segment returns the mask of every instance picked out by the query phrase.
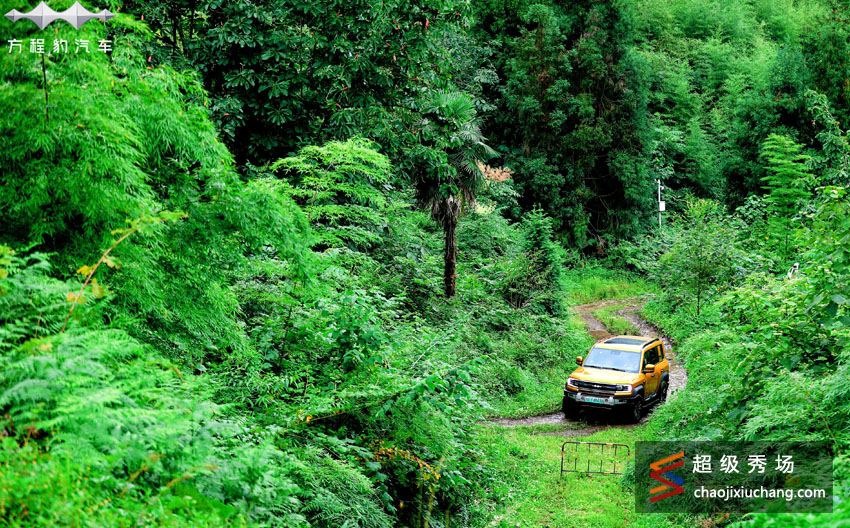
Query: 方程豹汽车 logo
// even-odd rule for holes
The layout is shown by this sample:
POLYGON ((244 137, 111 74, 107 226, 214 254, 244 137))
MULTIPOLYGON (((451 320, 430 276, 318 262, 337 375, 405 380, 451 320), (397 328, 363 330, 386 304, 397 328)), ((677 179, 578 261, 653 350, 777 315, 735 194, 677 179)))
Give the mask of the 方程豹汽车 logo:
POLYGON ((655 487, 650 490, 650 503, 654 503, 660 500, 683 493, 685 489, 681 486, 684 482, 683 478, 673 473, 672 470, 684 466, 684 450, 677 453, 651 463, 650 466, 651 471, 650 478, 662 484, 655 487))
POLYGON ((97 13, 91 12, 78 2, 76 2, 66 10, 61 12, 55 11, 43 1, 30 11, 22 13, 14 9, 5 14, 6 18, 14 22, 21 20, 29 20, 36 24, 42 30, 56 20, 63 20, 67 22, 76 29, 80 29, 84 24, 91 20, 96 19, 106 22, 115 16, 114 14, 105 9, 97 13))

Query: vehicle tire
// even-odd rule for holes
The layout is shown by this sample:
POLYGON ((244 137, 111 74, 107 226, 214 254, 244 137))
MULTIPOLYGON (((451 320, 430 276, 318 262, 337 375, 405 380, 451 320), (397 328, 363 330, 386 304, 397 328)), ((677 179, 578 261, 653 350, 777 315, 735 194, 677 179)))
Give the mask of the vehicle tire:
POLYGON ((570 399, 565 396, 562 402, 562 410, 564 414, 565 418, 573 420, 577 418, 579 409, 579 406, 574 401, 570 399))
POLYGON ((659 403, 663 403, 666 402, 668 394, 669 384, 667 379, 664 379, 661 384, 659 391, 659 403))
POLYGON ((633 404, 628 408, 628 418, 631 423, 638 423, 643 415, 643 395, 639 395, 635 400, 633 404))

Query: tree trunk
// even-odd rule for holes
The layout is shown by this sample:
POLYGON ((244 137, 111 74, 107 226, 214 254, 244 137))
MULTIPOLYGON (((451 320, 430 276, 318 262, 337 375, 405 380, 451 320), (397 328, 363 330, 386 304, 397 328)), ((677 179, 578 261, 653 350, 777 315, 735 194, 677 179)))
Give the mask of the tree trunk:
POLYGON ((457 218, 447 218, 444 223, 445 238, 444 269, 444 280, 445 294, 447 298, 451 298, 455 296, 456 292, 456 267, 457 245, 456 234, 457 218))

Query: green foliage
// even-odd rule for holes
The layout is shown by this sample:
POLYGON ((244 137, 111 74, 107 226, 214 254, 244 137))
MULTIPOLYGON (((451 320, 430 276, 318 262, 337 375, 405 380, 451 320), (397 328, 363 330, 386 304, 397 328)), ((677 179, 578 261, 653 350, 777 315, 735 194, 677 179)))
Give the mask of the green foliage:
POLYGON ((400 172, 410 174, 416 167, 402 156, 402 147, 418 141, 409 126, 418 118, 410 109, 421 92, 445 87, 451 75, 441 45, 444 38, 462 28, 468 11, 463 3, 452 0, 442 1, 396 0, 380 3, 363 1, 315 3, 285 0, 221 2, 216 0, 198 2, 182 1, 124 2, 125 11, 143 16, 162 41, 151 53, 153 66, 164 63, 189 64, 199 71, 210 94, 212 116, 238 160, 266 161, 282 157, 307 144, 359 135, 377 140, 387 149, 400 172))
MULTIPOLYGON (((844 466, 849 439, 845 426, 850 415, 847 403, 846 354, 850 328, 847 312, 848 257, 844 248, 848 237, 846 188, 840 187, 821 188, 815 202, 806 204, 807 220, 800 228, 799 272, 775 276, 765 271, 756 273, 748 269, 746 279, 718 299, 698 317, 663 299, 648 305, 645 313, 677 340, 677 355, 684 359, 689 373, 688 390, 677 396, 677 406, 664 406, 654 416, 653 425, 661 430, 675 430, 683 438, 758 440, 815 440, 829 442, 836 456, 835 483, 837 497, 846 497, 850 484, 844 466)), ((795 525, 793 519, 758 514, 737 522, 735 526, 795 525)), ((838 526, 847 515, 841 507, 834 514, 807 517, 807 526, 838 526)), ((744 257, 756 260, 753 248, 744 257)))
POLYGON ((322 147, 308 146, 300 150, 297 156, 283 159, 272 165, 271 169, 284 178, 290 186, 285 190, 305 212, 317 237, 317 243, 329 247, 367 248, 375 243, 387 228, 386 212, 388 201, 385 195, 389 188, 390 164, 387 158, 375 150, 376 145, 366 140, 353 139, 345 142, 330 142, 322 147))
POLYGON ((633 52, 629 5, 623 2, 571 3, 537 3, 492 1, 481 4, 478 28, 482 40, 494 40, 499 43, 493 62, 501 82, 489 93, 496 106, 486 131, 516 173, 521 205, 527 211, 539 204, 555 221, 554 230, 569 243, 583 248, 593 243, 600 244, 603 234, 624 236, 635 233, 650 219, 651 179, 644 167, 646 146, 645 97, 642 81, 644 62, 633 52))
MULTIPOLYGON (((689 384, 639 428, 601 434, 598 440, 657 438, 662 431, 690 439, 818 439, 832 443, 836 456, 837 514, 804 519, 810 526, 846 520, 850 320, 850 214, 846 184, 850 149, 840 122, 848 117, 846 8, 829 0, 616 0, 599 2, 457 1, 322 2, 156 1, 147 3, 112 1, 109 9, 144 15, 145 23, 126 14, 73 32, 65 23, 50 27, 56 38, 114 39, 112 54, 0 53, 0 388, 0 517, 10 525, 337 526, 485 526, 497 510, 529 522, 621 523, 630 492, 615 481, 582 488, 563 513, 552 512, 552 476, 539 462, 558 438, 478 428, 484 416, 525 416, 557 410, 565 378, 592 341, 579 318, 563 314, 564 305, 656 293, 644 312, 672 335, 689 370, 689 384), (669 212, 654 233, 655 178, 663 181, 669 212), (611 265, 646 273, 657 285, 579 257, 593 248, 611 265), (586 514, 601 489, 608 501, 599 516, 586 514), (482 164, 496 153, 501 156, 497 170, 482 164), (785 275, 792 254, 800 270, 785 275), (775 243, 793 230, 787 247, 775 243)), ((613 332, 635 333, 613 303, 595 312, 613 332)), ((635 526, 693 524, 693 517, 631 518, 635 526)), ((31 24, 2 21, 12 38, 42 38, 31 24)), ((756 526, 804 521, 755 515, 739 523, 756 526)))
POLYGON ((380 351, 387 341, 387 337, 374 323, 368 309, 358 302, 358 298, 353 295, 349 294, 343 296, 342 301, 331 322, 329 336, 332 341, 342 363, 343 368, 350 370, 357 367, 383 362, 384 358, 380 355, 380 351))
MULTIPOLYGON (((807 148, 815 145, 816 132, 823 120, 818 116, 813 123, 808 110, 811 89, 823 94, 819 107, 832 110, 842 121, 847 115, 846 83, 841 65, 846 61, 848 34, 841 22, 848 15, 839 2, 764 2, 700 0, 667 1, 641 0, 635 3, 632 18, 640 56, 648 63, 645 81, 648 92, 647 110, 652 119, 651 171, 663 180, 674 198, 679 190, 688 190, 700 197, 714 198, 734 207, 743 204, 749 196, 760 191, 765 173, 760 154, 762 144, 770 134, 784 135, 807 148)), ((668 198, 668 209, 680 210, 675 200, 668 198)))
POLYGON ((476 380, 482 393, 488 396, 487 400, 494 408, 486 413, 495 416, 522 417, 557 411, 560 407, 564 384, 551 381, 564 379, 572 372, 575 356, 583 354, 593 342, 592 338, 586 333, 583 322, 578 318, 554 318, 547 314, 534 315, 511 309, 506 315, 511 322, 510 331, 494 333, 489 337, 486 345, 492 352, 493 360, 483 367, 476 380))
POLYGON ((310 453, 309 465, 302 473, 307 487, 312 491, 312 498, 306 505, 306 514, 317 526, 342 526, 355 519, 359 528, 388 528, 393 526, 392 519, 381 506, 371 482, 366 476, 351 466, 322 453, 310 453))
MULTIPOLYGON (((0 352, 5 352, 24 343, 31 334, 46 335, 59 332, 62 326, 63 315, 69 308, 65 297, 71 291, 64 284, 42 279, 51 268, 46 254, 32 253, 23 258, 8 247, 0 245, 0 263, 3 267, 0 277, 0 328, 0 352), (30 306, 38 306, 39 310, 32 310, 30 306)), ((92 313, 92 303, 82 305, 77 313, 81 320, 92 313)))
MULTIPOLYGON (((239 345, 241 332, 235 320, 238 304, 230 288, 234 269, 247 262, 247 257, 266 247, 286 263, 280 272, 299 279, 305 276, 306 259, 302 249, 307 225, 289 201, 263 182, 241 183, 233 170, 231 156, 219 141, 203 107, 204 94, 191 74, 178 73, 168 67, 147 68, 140 50, 145 44, 145 37, 127 31, 109 58, 101 52, 71 56, 49 55, 45 64, 50 73, 50 114, 43 113, 40 63, 35 54, 4 54, 1 82, 11 87, 0 95, 5 118, 0 120, 2 161, 8 183, 0 192, 0 208, 7 219, 0 228, 0 237, 20 245, 60 252, 54 264, 62 275, 94 262, 112 242, 110 232, 126 227, 128 221, 166 210, 185 211, 187 220, 158 225, 144 238, 130 238, 112 253, 115 268, 98 279, 117 293, 115 317, 122 320, 136 335, 158 341, 175 353, 200 358, 208 352, 239 345)), ((104 38, 105 29, 88 23, 79 35, 67 26, 61 26, 56 38, 104 38)), ((29 27, 16 23, 15 34, 22 38, 29 27)))
POLYGON ((809 195, 808 189, 813 185, 814 176, 807 170, 806 164, 810 157, 801 153, 801 146, 795 143, 787 137, 772 134, 763 142, 762 155, 768 164, 765 168, 768 172, 763 178, 764 186, 767 191, 765 200, 768 219, 769 236, 775 241, 785 260, 789 259, 789 252, 793 252, 795 244, 794 220, 809 195), (789 238, 792 244, 789 248, 789 238))
POLYGON ((843 66, 850 60, 850 51, 847 46, 850 41, 850 32, 847 27, 850 20, 846 4, 835 1, 820 2, 811 10, 814 14, 807 23, 801 36, 802 46, 807 56, 816 59, 808 61, 813 77, 815 90, 826 95, 836 110, 839 120, 846 122, 850 114, 850 88, 846 70, 843 66))
POLYGON ((650 275, 659 282, 663 280, 667 285, 667 297, 676 296, 676 303, 693 303, 696 315, 700 315, 703 304, 718 292, 730 286, 738 269, 737 232, 723 207, 715 202, 707 200, 697 200, 688 203, 686 212, 676 219, 672 229, 663 232, 662 249, 658 255, 648 255, 645 264, 651 270, 650 275))
POLYGON ((486 144, 480 128, 474 103, 468 95, 461 92, 437 92, 425 103, 421 123, 422 146, 415 148, 411 153, 417 163, 416 196, 422 206, 432 210, 436 220, 443 217, 434 212, 432 204, 451 199, 458 201, 461 213, 464 207, 473 203, 476 194, 484 183, 483 173, 478 163, 491 157, 494 153, 486 144))
POLYGON ((815 120, 814 124, 819 125, 819 131, 816 136, 817 140, 821 143, 826 161, 826 173, 823 179, 826 183, 833 184, 846 183, 850 175, 850 144, 845 133, 841 129, 839 123, 830 110, 829 100, 822 94, 809 89, 806 93, 809 108, 815 120))
POLYGON ((538 208, 523 216, 521 224, 525 234, 525 251, 530 252, 538 252, 534 260, 536 268, 543 272, 550 288, 557 289, 560 283, 561 276, 562 258, 560 258, 560 251, 553 239, 553 231, 552 220, 538 208))
POLYGON ((505 280, 502 289, 505 300, 514 308, 524 308, 533 304, 539 304, 543 306, 551 305, 556 306, 556 302, 551 302, 552 290, 548 278, 550 268, 540 268, 540 262, 544 259, 539 251, 528 251, 512 259, 506 272, 505 280))
POLYGON ((250 522, 242 515, 235 515, 224 506, 203 498, 195 499, 192 492, 195 488, 187 487, 178 492, 157 494, 145 497, 135 492, 117 492, 108 486, 90 484, 93 477, 89 467, 77 457, 50 454, 48 447, 40 448, 33 440, 20 445, 14 438, 2 437, 0 443, 0 513, 10 526, 54 526, 67 523, 70 518, 80 525, 101 526, 153 525, 208 526, 224 522, 232 526, 251 526, 250 522))
MULTIPOLYGON (((225 185, 229 178, 227 150, 215 142, 215 134, 197 100, 202 94, 190 75, 181 75, 166 67, 151 71, 142 67, 142 58, 137 48, 140 39, 131 33, 126 35, 127 46, 121 46, 109 57, 100 52, 72 58, 49 54, 44 63, 53 81, 43 87, 40 63, 34 54, 4 54, 1 82, 5 85, 0 102, 5 111, 2 123, 2 162, 10 183, 0 194, 0 206, 7 214, 2 236, 14 236, 55 250, 71 243, 79 248, 113 229, 122 227, 126 218, 136 218, 156 210, 158 199, 169 194, 168 180, 198 181, 199 186, 225 185), (153 189, 147 178, 163 170, 163 188, 153 189), (51 95, 49 107, 44 108, 44 89, 51 95)), ((56 38, 87 38, 94 42, 106 32, 89 23, 80 35, 65 26, 56 38)), ((17 24, 11 29, 17 38, 33 36, 32 25, 17 24)), ((185 199, 183 192, 175 200, 185 199)))
MULTIPOLYGON (((837 330, 850 328, 850 255, 847 244, 850 239, 850 198, 847 187, 826 187, 821 192, 820 203, 814 214, 811 228, 802 245, 809 249, 801 256, 806 272, 804 276, 806 311, 818 324, 826 328, 837 330)), ((842 346, 846 345, 846 335, 835 344, 842 346)))
POLYGON ((179 482, 198 497, 202 518, 213 523, 236 517, 244 522, 275 523, 282 526, 304 525, 298 513, 298 490, 289 476, 291 462, 262 445, 234 448, 241 430, 225 418, 224 408, 209 401, 208 385, 199 377, 183 375, 178 365, 157 354, 122 331, 104 328, 91 317, 91 326, 78 325, 63 334, 55 333, 65 316, 55 308, 53 292, 66 291, 71 284, 46 277, 47 265, 43 258, 29 265, 22 259, 15 263, 1 301, 19 337, 2 350, 0 384, 0 407, 5 417, 3 443, 21 442, 25 447, 17 451, 5 445, 3 464, 11 469, 12 486, 3 486, 2 490, 19 489, 15 503, 6 495, 0 501, 14 509, 8 513, 14 518, 47 521, 58 513, 77 511, 86 519, 99 509, 98 525, 126 525, 127 518, 150 522, 161 517, 163 521, 186 515, 188 503, 175 493, 179 482), (39 497, 41 487, 55 488, 50 500, 39 497), (30 310, 40 314, 35 321, 16 316, 30 310), (19 465, 21 460, 33 460, 34 468, 26 472, 19 465), (249 477, 248 464, 258 464, 251 470, 255 476, 249 477), (29 295, 37 290, 48 294, 41 296, 29 295), (91 483, 81 487, 79 483, 82 478, 91 483), (25 494, 22 483, 30 484, 25 494))
POLYGON ((524 253, 513 260, 504 288, 506 298, 511 305, 518 308, 531 304, 538 304, 554 315, 562 315, 562 308, 560 294, 562 261, 561 252, 553 240, 552 220, 539 209, 535 209, 524 216, 521 225, 524 236, 524 253))
MULTIPOLYGON (((0 194, 4 219, 2 236, 17 247, 37 247, 59 253, 52 269, 43 254, 23 250, 23 258, 2 247, 0 414, 12 417, 4 432, 18 441, 52 439, 56 465, 38 485, 76 478, 83 470, 66 461, 89 465, 96 482, 80 486, 81 500, 68 502, 71 513, 109 498, 115 506, 101 514, 102 524, 120 524, 121 507, 138 523, 178 521, 194 510, 200 524, 334 525, 341 514, 354 525, 395 525, 397 498, 411 501, 418 467, 404 464, 380 476, 362 462, 371 438, 390 434, 401 448, 418 452, 433 466, 444 456, 444 485, 433 490, 441 510, 468 503, 474 466, 465 464, 463 447, 436 448, 459 435, 458 426, 443 419, 437 432, 420 426, 435 413, 450 415, 452 406, 468 406, 475 397, 469 386, 480 359, 472 354, 456 362, 432 342, 400 352, 396 335, 415 334, 415 315, 395 311, 392 284, 405 297, 409 288, 402 270, 422 280, 418 262, 433 262, 435 245, 418 213, 394 212, 388 193, 389 164, 363 140, 307 149, 291 162, 293 184, 265 176, 242 182, 206 117, 203 93, 191 78, 165 67, 148 69, 140 50, 150 43, 126 34, 130 46, 117 47, 111 63, 94 54, 47 63, 62 89, 53 94, 55 103, 75 110, 51 112, 50 120, 69 140, 41 152, 40 113, 16 111, 17 100, 4 91, 7 185, 0 194), (311 218, 322 236, 354 230, 391 272, 385 281, 375 278, 382 262, 341 248, 319 256, 308 249, 316 245, 303 212, 294 201, 310 191, 321 193, 319 207, 362 202, 368 213, 333 225, 311 218), (307 464, 316 445, 347 444, 340 472, 311 481, 307 464), (112 267, 97 270, 104 296, 85 293, 85 302, 68 304, 67 295, 81 290, 73 270, 87 277, 106 247, 112 267), (413 267, 393 267, 405 238, 390 237, 390 214, 401 232, 421 241, 421 251, 412 255, 413 267), (127 220, 150 218, 162 209, 183 210, 187 216, 175 222, 127 224, 127 220), (142 226, 146 233, 115 245, 111 234, 125 235, 142 226), (79 121, 96 104, 103 108, 104 120, 79 121), (66 333, 57 335, 71 305, 77 308, 66 333), (94 173, 80 159, 100 164, 94 173), (58 220, 41 221, 47 211, 58 220)), ((15 519, 30 515, 40 523, 63 511, 53 501, 27 499, 15 519)), ((40 76, 14 82, 19 98, 34 101, 40 76)), ((5 56, 7 84, 28 63, 13 53, 5 56)), ((28 476, 13 472, 11 485, 25 483, 28 476)))

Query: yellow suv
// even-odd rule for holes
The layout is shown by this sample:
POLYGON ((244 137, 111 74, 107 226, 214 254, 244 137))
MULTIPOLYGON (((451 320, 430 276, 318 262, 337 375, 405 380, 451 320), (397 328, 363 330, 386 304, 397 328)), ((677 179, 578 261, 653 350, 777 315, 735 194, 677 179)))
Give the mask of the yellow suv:
POLYGON ((591 408, 620 409, 627 411, 629 419, 636 423, 641 419, 644 409, 648 405, 666 400, 669 384, 669 366, 662 342, 657 338, 634 336, 613 336, 596 343, 584 359, 580 356, 575 359, 579 367, 569 376, 564 390, 563 411, 567 418, 574 418, 582 407, 591 408))

